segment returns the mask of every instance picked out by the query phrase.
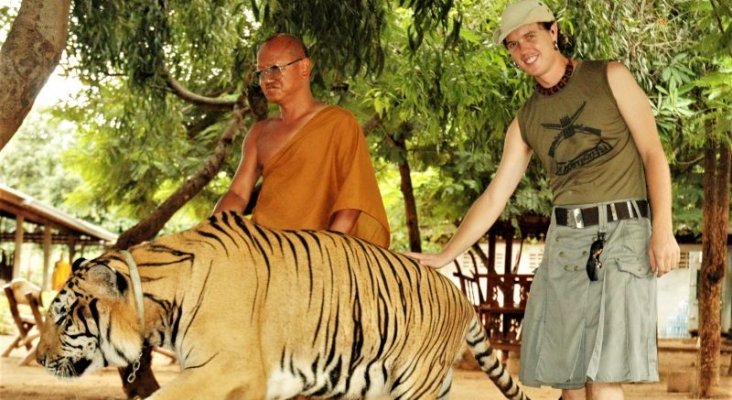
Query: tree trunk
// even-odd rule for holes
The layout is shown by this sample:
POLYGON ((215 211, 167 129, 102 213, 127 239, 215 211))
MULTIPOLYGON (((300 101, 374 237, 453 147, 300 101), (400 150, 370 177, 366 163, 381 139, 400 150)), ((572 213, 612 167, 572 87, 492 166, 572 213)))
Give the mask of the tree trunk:
MULTIPOLYGON (((411 168, 408 161, 408 151, 405 138, 411 129, 411 125, 404 123, 399 128, 405 131, 397 138, 388 133, 385 134, 386 138, 397 148, 403 159, 397 162, 400 174, 400 190, 403 196, 405 207, 405 215, 408 232, 410 251, 417 252, 422 252, 417 208, 413 185, 411 178, 411 168)), ((374 114, 369 120, 362 125, 362 131, 366 137, 374 130, 382 125, 383 121, 378 114, 374 114)))
POLYGON ((4 43, 0 49, 0 112, 0 151, 6 145, 18 129, 32 107, 36 97, 59 62, 67 41, 70 5, 70 0, 56 0, 52 1, 36 0, 23 0, 21 6, 4 43))
POLYGON ((362 131, 365 137, 368 137, 371 132, 382 125, 383 121, 378 114, 374 114, 370 119, 361 125, 362 131))
MULTIPOLYGON (((420 233, 419 229, 417 209, 412 180, 411 179, 411 170, 408 162, 405 156, 404 161, 399 164, 399 170, 401 179, 400 188, 404 199, 405 205, 406 222, 408 229, 410 248, 411 251, 416 252, 422 252, 420 233)), ((406 155, 406 145, 402 148, 406 155)))
POLYGON ((417 252, 421 252, 421 242, 416 202, 414 194, 413 184, 411 178, 411 169, 408 162, 408 151, 405 138, 409 133, 412 128, 408 123, 402 123, 399 129, 403 131, 396 137, 390 134, 386 135, 391 142, 399 151, 402 156, 398 164, 400 175, 400 190, 404 198, 406 223, 408 232, 410 251, 417 252))
POLYGON ((726 253, 726 240, 728 217, 731 153, 730 149, 725 142, 714 138, 709 138, 705 147, 704 201, 703 207, 702 262, 700 278, 699 305, 700 360, 699 375, 699 397, 708 398, 713 394, 713 387, 719 383, 721 339, 721 323, 720 316, 721 284, 725 273, 726 253))

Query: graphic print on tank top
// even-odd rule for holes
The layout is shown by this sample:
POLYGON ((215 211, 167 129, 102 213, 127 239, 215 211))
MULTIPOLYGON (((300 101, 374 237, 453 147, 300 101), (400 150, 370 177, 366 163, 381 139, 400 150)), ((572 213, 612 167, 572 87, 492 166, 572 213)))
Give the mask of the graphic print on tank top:
POLYGON ((586 103, 584 100, 577 110, 571 115, 566 115, 560 118, 558 123, 541 123, 543 127, 549 130, 559 131, 552 142, 548 154, 554 161, 556 165, 556 175, 560 176, 565 175, 575 169, 588 164, 611 151, 613 146, 602 139, 602 130, 597 128, 576 123, 584 109, 586 103), (579 134, 587 137, 574 137, 579 134), (569 143, 565 143, 569 139, 574 139, 569 143), (561 146, 563 151, 558 151, 561 146))

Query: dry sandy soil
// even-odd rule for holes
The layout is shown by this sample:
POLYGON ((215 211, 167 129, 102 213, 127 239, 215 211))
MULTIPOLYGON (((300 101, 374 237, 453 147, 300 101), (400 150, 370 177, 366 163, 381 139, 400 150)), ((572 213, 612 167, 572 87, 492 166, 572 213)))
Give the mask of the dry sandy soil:
MULTIPOLYGON (((0 359, 0 400, 125 400, 117 370, 109 368, 89 376, 73 380, 61 381, 45 372, 43 368, 36 364, 23 367, 17 365, 24 355, 22 350, 14 350, 10 357, 0 359)), ((654 384, 625 385, 626 400, 662 400, 691 398, 687 392, 668 392, 669 377, 676 384, 686 382, 689 376, 694 373, 696 354, 693 350, 693 344, 676 341, 662 344, 660 355, 661 382, 654 384)), ((451 398, 460 400, 487 399, 502 399, 501 394, 482 372, 459 368, 455 371, 455 378, 451 398)), ((156 376, 162 385, 176 377, 178 369, 177 365, 170 365, 166 358, 156 355, 153 363, 156 376)), ((526 393, 534 400, 558 400, 559 391, 548 388, 525 388, 526 393)), ((732 376, 723 376, 714 399, 732 399, 732 376)), ((722 359, 722 370, 725 374, 729 368, 730 352, 724 351, 722 359)), ((4 350, 11 337, 0 335, 0 348, 4 350)), ((515 373, 516 365, 510 360, 510 369, 515 373)))

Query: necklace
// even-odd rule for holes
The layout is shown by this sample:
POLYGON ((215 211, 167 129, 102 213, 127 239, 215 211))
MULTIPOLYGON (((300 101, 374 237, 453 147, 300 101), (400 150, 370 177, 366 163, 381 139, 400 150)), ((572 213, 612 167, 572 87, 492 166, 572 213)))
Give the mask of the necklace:
POLYGON ((574 66, 571 60, 569 60, 565 67, 564 73, 560 80, 553 86, 549 88, 542 87, 538 82, 534 85, 537 92, 543 95, 548 96, 552 95, 560 91, 569 81, 573 73, 574 66))

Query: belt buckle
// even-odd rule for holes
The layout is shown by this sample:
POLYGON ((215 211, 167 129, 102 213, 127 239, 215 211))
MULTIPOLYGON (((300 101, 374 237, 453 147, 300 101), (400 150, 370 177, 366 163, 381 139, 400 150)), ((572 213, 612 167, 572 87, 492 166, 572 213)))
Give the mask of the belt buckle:
POLYGON ((614 221, 618 221, 618 215, 616 207, 616 203, 611 203, 610 206, 611 214, 613 222, 614 221))
POLYGON ((584 223, 582 215, 582 210, 579 208, 573 208, 568 213, 568 225, 574 228, 580 229, 584 227, 584 223))

